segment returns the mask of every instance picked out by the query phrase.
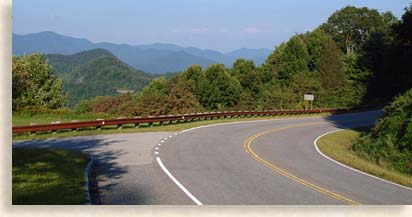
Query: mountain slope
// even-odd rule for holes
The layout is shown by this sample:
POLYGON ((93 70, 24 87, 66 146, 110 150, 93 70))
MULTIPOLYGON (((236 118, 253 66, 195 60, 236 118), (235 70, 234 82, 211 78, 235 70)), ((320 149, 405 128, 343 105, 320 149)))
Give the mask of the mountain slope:
POLYGON ((54 54, 50 54, 46 55, 46 57, 53 67, 54 71, 54 73, 58 76, 62 75, 62 76, 71 72, 85 64, 99 57, 104 56, 109 56, 115 58, 116 58, 113 54, 106 50, 102 49, 92 49, 94 50, 85 51, 71 55, 54 54))
POLYGON ((177 51, 179 52, 174 52, 168 55, 154 59, 146 63, 136 66, 143 70, 151 70, 157 72, 177 72, 182 71, 190 65, 195 63, 201 65, 202 67, 206 67, 217 62, 208 59, 195 56, 189 54, 183 51, 177 51))
POLYGON ((108 51, 101 49, 96 49, 72 55, 47 55, 49 62, 55 70, 57 75, 63 80, 64 90, 68 97, 68 104, 71 107, 81 100, 92 98, 96 96, 113 95, 126 91, 134 92, 140 90, 152 80, 155 75, 149 74, 142 71, 138 71, 121 61, 108 51))
POLYGON ((225 54, 217 51, 192 47, 183 47, 172 44, 159 43, 147 45, 136 45, 105 43, 93 43, 85 39, 64 36, 51 32, 42 32, 32 34, 22 35, 13 34, 13 55, 29 54, 35 52, 42 52, 46 54, 72 54, 93 49, 101 48, 109 51, 124 62, 137 69, 141 69, 147 72, 154 73, 160 73, 180 71, 192 64, 199 64, 206 67, 211 63, 222 63, 231 68, 234 61, 239 58, 251 59, 259 66, 272 50, 266 49, 242 49, 225 54), (161 66, 153 63, 163 60, 167 60, 167 58, 173 58, 168 61, 160 62, 161 66), (173 61, 175 56, 180 61, 173 61))
POLYGON ((69 54, 77 53, 78 52, 91 49, 93 44, 89 40, 60 35, 49 31, 44 32, 22 35, 13 34, 12 43, 12 53, 15 55, 30 54, 36 52, 40 52, 48 54, 50 53, 69 54))

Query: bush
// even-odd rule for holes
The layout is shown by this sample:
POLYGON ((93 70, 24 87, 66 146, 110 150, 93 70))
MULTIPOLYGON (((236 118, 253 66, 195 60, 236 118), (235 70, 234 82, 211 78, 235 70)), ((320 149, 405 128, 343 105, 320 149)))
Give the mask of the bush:
POLYGON ((392 168, 401 172, 409 174, 412 174, 412 90, 408 90, 404 95, 397 97, 393 103, 385 108, 385 114, 383 118, 379 120, 371 133, 362 137, 353 147, 353 150, 366 159, 374 161, 380 166, 392 168))

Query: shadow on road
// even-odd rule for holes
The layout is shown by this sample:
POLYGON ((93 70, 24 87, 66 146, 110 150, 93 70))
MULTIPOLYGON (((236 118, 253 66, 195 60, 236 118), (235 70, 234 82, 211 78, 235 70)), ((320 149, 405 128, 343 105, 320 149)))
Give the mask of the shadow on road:
POLYGON ((359 113, 343 114, 333 115, 324 117, 323 119, 331 124, 336 127, 341 129, 354 128, 369 126, 375 125, 376 121, 383 115, 383 111, 381 110, 377 110, 375 111, 363 112, 359 113))

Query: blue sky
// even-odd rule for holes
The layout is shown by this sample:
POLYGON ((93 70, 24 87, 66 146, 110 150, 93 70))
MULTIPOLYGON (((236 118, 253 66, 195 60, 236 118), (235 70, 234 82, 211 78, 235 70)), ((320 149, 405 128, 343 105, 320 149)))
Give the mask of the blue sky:
POLYGON ((296 33, 301 33, 315 28, 322 23, 335 11, 347 5, 364 6, 377 9, 382 12, 390 10, 398 17, 402 15, 406 6, 410 4, 412 0, 354 0, 350 1, 338 0, 181 0, 67 0, 43 0, 37 1, 13 0, 13 32, 20 34, 33 33, 47 30, 70 36, 86 38, 94 42, 106 42, 136 44, 163 43, 172 43, 184 46, 193 46, 224 51, 229 51, 240 48, 272 48, 296 33))

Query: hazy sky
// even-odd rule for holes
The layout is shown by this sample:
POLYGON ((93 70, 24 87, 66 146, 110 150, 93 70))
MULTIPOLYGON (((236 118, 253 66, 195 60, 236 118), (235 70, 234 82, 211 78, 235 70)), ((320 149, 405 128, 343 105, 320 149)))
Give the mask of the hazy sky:
POLYGON ((333 12, 347 5, 364 6, 377 9, 382 12, 390 10, 398 17, 402 15, 406 6, 410 4, 412 0, 354 0, 350 1, 338 0, 115 0, 13 0, 13 32, 20 34, 33 33, 47 30, 70 36, 86 38, 94 42, 105 42, 136 44, 163 43, 172 43, 184 46, 193 46, 214 49, 221 51, 228 51, 240 48, 272 48, 279 43, 288 39, 291 35, 311 30, 327 20, 333 12))

